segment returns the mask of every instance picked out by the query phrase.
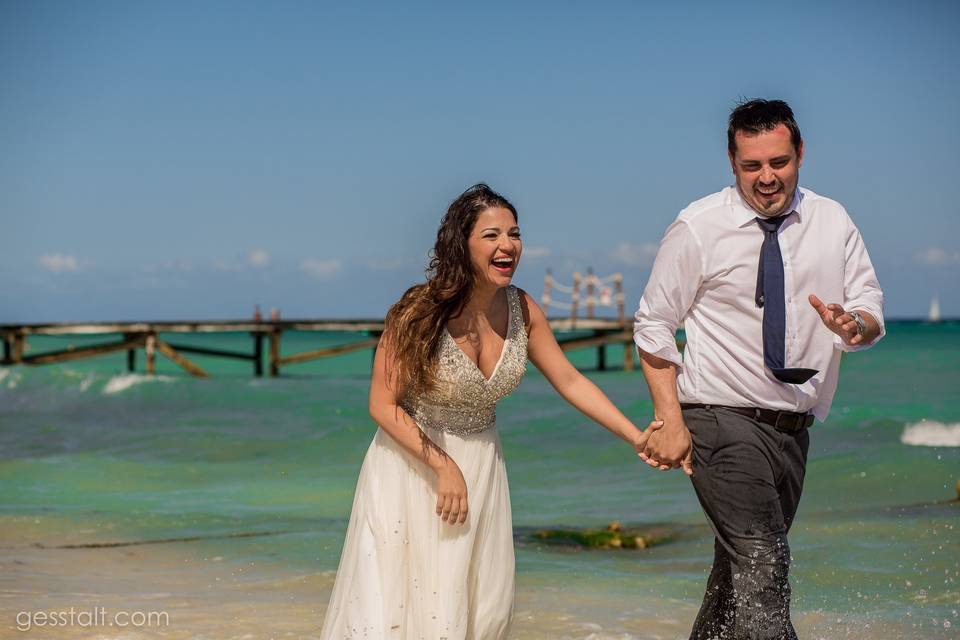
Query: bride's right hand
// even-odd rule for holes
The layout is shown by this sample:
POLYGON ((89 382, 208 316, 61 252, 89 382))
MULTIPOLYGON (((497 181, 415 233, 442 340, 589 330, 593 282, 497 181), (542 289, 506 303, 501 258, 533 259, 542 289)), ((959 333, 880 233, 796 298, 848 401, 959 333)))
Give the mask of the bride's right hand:
POLYGON ((462 472, 458 466, 452 459, 448 459, 446 464, 437 472, 437 499, 436 512, 444 522, 451 524, 464 523, 467 517, 468 510, 467 499, 467 488, 462 472))

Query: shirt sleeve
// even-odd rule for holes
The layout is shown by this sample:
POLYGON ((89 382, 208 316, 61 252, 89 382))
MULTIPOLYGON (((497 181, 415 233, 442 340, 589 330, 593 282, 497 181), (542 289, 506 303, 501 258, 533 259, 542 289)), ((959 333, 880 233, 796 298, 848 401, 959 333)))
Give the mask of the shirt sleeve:
POLYGON ((876 319, 880 330, 876 338, 870 342, 852 346, 845 344, 839 336, 835 336, 834 342, 836 347, 847 352, 863 350, 877 343, 885 334, 885 324, 883 316, 883 295, 872 264, 859 231, 852 221, 849 222, 845 244, 844 287, 844 310, 858 310, 866 312, 876 319))
POLYGON ((703 278, 703 252, 699 241, 687 222, 678 219, 668 228, 657 253, 649 280, 642 296, 635 316, 634 331, 634 342, 643 351, 682 367, 682 359, 676 343, 676 331, 692 305, 703 278))

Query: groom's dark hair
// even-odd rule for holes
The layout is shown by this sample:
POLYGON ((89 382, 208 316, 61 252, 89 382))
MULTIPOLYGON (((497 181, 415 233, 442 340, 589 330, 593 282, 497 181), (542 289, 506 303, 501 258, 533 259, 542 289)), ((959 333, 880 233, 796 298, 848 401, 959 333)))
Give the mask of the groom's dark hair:
POLYGON ((738 131, 752 135, 772 130, 781 124, 785 125, 791 134, 791 142, 798 153, 802 142, 801 134, 792 110, 785 101, 777 100, 754 99, 740 103, 731 111, 727 133, 728 141, 728 151, 733 156, 737 151, 735 136, 738 131))

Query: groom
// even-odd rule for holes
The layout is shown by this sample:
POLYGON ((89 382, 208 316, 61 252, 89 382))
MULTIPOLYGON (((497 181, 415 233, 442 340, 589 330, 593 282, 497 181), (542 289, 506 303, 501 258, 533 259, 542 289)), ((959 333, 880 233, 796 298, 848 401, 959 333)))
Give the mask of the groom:
POLYGON ((753 100, 736 106, 728 120, 728 156, 737 184, 690 204, 666 230, 636 315, 634 336, 657 416, 665 425, 652 435, 642 456, 649 464, 664 469, 682 467, 691 476, 694 489, 715 534, 715 556, 704 599, 690 638, 796 639, 790 618, 789 551, 787 536, 801 496, 809 441, 807 429, 815 418, 825 421, 836 389, 841 352, 865 349, 883 337, 882 293, 859 231, 840 204, 797 185, 805 148, 791 108, 781 100, 753 100), (687 342, 682 359, 676 345, 675 331, 683 322, 687 342))

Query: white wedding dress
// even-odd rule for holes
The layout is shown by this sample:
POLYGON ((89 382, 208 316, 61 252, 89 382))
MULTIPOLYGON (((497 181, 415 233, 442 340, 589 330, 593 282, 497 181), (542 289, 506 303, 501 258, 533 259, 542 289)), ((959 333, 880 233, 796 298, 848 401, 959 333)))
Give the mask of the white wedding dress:
POLYGON ((517 288, 507 288, 509 312, 508 333, 498 363, 488 380, 445 331, 439 353, 437 388, 419 396, 405 398, 400 404, 431 440, 449 454, 462 471, 468 489, 468 515, 465 524, 445 524, 436 513, 435 473, 427 466, 400 446, 383 429, 378 429, 361 468, 339 568, 321 634, 323 640, 366 639, 417 640, 493 640, 507 637, 514 597, 514 556, 511 509, 506 472, 495 424, 495 403, 517 387, 526 368, 527 342, 517 288))

